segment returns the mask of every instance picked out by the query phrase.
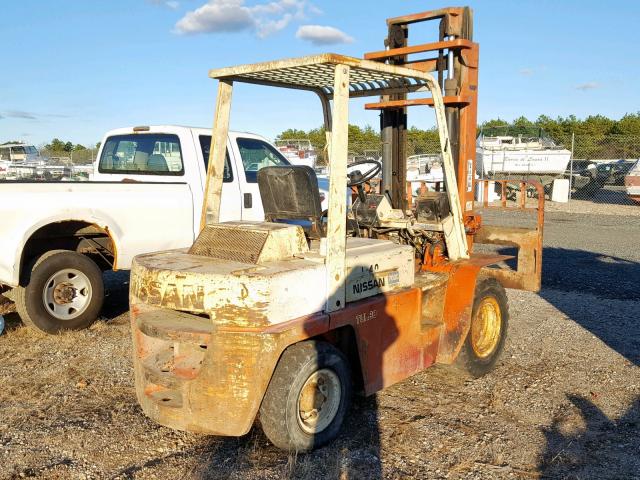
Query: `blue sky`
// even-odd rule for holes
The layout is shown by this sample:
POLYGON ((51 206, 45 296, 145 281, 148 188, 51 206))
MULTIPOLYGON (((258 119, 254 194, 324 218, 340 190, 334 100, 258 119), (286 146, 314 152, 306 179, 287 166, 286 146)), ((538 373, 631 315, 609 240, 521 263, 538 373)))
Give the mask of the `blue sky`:
MULTIPOLYGON (((209 127, 212 123, 216 86, 206 75, 210 68, 332 51, 355 56, 382 48, 386 18, 446 6, 436 1, 298 0, 117 0, 103 1, 47 0, 4 0, 0 20, 0 42, 4 67, 0 76, 0 141, 22 139, 37 145, 56 137, 88 145, 97 142, 108 129, 131 125, 170 123, 209 127)), ((635 0, 602 2, 598 0, 467 0, 475 12, 475 39, 480 45, 479 121, 499 117, 510 120, 521 115, 534 119, 541 114, 554 116, 602 114, 615 118, 640 110, 640 89, 636 88, 640 70, 635 34, 640 22, 640 2, 635 0)), ((309 93, 284 91, 252 86, 239 86, 235 89, 231 128, 259 133, 271 138, 287 127, 308 129, 322 124, 319 102, 309 93)), ((361 102, 351 105, 351 123, 377 125, 377 114, 363 111, 361 102)), ((410 116, 410 123, 425 127, 432 125, 430 112, 425 109, 410 116)))

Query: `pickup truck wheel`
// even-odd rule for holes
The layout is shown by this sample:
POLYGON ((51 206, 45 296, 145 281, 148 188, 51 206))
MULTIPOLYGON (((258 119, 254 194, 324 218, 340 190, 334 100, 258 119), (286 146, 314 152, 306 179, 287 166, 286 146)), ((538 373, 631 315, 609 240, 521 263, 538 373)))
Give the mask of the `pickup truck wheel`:
POLYGON ((104 290, 102 272, 94 262, 84 255, 75 252, 63 250, 54 250, 44 254, 33 264, 26 287, 16 287, 15 292, 16 310, 25 324, 47 333, 53 334, 68 330, 77 330, 86 328, 94 322, 100 311, 104 297, 104 290))
POLYGON ((288 347, 279 361, 260 407, 260 421, 263 431, 272 443, 280 449, 304 452, 317 448, 331 441, 338 435, 350 403, 352 389, 351 372, 346 357, 338 350, 328 343, 319 341, 307 341, 288 347))
POLYGON ((505 289, 498 281, 492 278, 479 278, 475 293, 470 330, 460 353, 456 361, 456 365, 473 377, 477 378, 487 373, 493 369, 503 349, 507 333, 509 312, 505 289))

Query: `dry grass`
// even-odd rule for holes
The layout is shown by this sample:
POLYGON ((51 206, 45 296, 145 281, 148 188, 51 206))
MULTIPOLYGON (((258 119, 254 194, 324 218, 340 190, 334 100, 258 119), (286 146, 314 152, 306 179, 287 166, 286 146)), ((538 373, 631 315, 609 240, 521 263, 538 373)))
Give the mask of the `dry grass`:
POLYGON ((126 309, 126 284, 111 285, 109 320, 97 322, 90 330, 49 337, 25 328, 9 317, 7 332, 0 338, 0 479, 28 477, 50 479, 154 479, 259 479, 494 478, 639 478, 640 464, 640 358, 637 354, 640 337, 637 321, 638 299, 610 300, 588 293, 547 289, 541 296, 510 290, 511 328, 505 354, 496 370, 482 379, 470 381, 445 368, 430 369, 367 399, 357 398, 339 438, 329 446, 307 455, 287 455, 271 446, 258 427, 242 438, 216 438, 169 430, 148 420, 137 405, 133 385, 130 334, 126 309))

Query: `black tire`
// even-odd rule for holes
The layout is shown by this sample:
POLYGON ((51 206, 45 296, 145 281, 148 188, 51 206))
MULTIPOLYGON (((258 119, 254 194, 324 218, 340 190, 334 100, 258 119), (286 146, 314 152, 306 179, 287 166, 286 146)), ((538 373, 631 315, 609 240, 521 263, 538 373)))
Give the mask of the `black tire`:
MULTIPOLYGON (((62 250, 53 250, 42 255, 33 265, 25 280, 26 286, 21 286, 14 289, 14 298, 16 310, 25 324, 46 333, 53 334, 68 330, 79 330, 89 327, 96 319, 101 309, 104 299, 104 289, 102 273, 96 264, 86 256, 72 251, 62 250), (47 289, 51 290, 53 276, 68 269, 81 273, 83 281, 89 286, 83 290, 83 307, 72 312, 73 308, 69 306, 67 314, 70 318, 66 319, 57 318, 52 312, 54 307, 48 307, 45 303, 44 294, 47 289)), ((77 291, 73 290, 74 299, 77 291)))
MULTIPOLYGON (((263 431, 271 442, 278 448, 291 451, 304 452, 317 448, 333 440, 338 434, 350 405, 352 390, 351 371, 346 357, 333 346, 325 342, 312 340, 299 343, 286 349, 278 363, 261 405, 259 418, 263 431), (340 387, 339 397, 332 396, 332 400, 322 394, 322 404, 326 409, 325 414, 328 425, 319 431, 310 433, 301 413, 304 386, 314 375, 327 374, 327 370, 333 377, 333 381, 338 379, 340 387), (335 414, 331 415, 331 410, 335 410, 335 414)), ((317 392, 313 401, 318 401, 317 392)))
POLYGON ((472 314, 472 325, 455 364, 472 377, 477 378, 486 374, 493 369, 504 348, 505 340, 507 335, 509 319, 508 302, 504 287, 494 278, 481 277, 478 280, 475 292, 472 314), (488 343, 492 346, 483 355, 479 355, 473 341, 473 325, 480 321, 478 317, 479 309, 486 299, 493 299, 488 302, 500 309, 500 328, 494 341, 488 343))

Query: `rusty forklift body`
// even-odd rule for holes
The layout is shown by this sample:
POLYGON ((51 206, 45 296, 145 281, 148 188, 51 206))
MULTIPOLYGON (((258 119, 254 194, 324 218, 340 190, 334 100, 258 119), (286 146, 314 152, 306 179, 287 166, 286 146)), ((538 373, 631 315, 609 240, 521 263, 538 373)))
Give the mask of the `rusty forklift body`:
MULTIPOLYGON (((276 379, 274 375, 290 348, 310 340, 331 344, 350 365, 356 388, 368 396, 436 363, 452 364, 465 346, 474 316, 478 275, 495 276, 507 286, 536 290, 539 285, 542 220, 534 231, 483 228, 474 206, 475 145, 478 45, 472 42, 470 9, 452 8, 389 20, 388 50, 366 54, 365 60, 330 54, 234 67, 210 71, 219 84, 200 235, 189 251, 160 252, 137 257, 133 264, 130 296, 137 397, 145 413, 161 424, 178 429, 217 435, 239 436, 248 432, 276 379), (320 98, 328 134, 330 177, 329 208, 325 227, 305 232, 300 226, 276 222, 277 215, 268 216, 270 222, 240 222, 218 223, 227 131, 234 82, 308 90, 320 98), (349 97, 380 96, 380 101, 366 106, 383 110, 383 135, 392 140, 383 160, 394 165, 383 178, 383 192, 372 200, 379 212, 389 199, 391 204, 367 229, 358 224, 349 239, 346 201, 349 97), (419 105, 433 106, 440 140, 449 210, 444 218, 430 224, 418 222, 406 198, 404 141, 405 108, 419 105), (519 246, 518 272, 484 268, 509 257, 473 253, 473 241, 519 246), (409 48, 407 28, 412 22, 439 20, 445 38, 433 43, 409 48), (387 233, 394 228, 422 235, 420 249, 387 233), (407 60, 407 54, 437 51, 434 59, 407 60), (407 99, 408 93, 430 96, 407 99), (439 81, 429 73, 439 71, 439 81)), ((261 190, 289 175, 305 174, 300 169, 266 169, 261 190)))

